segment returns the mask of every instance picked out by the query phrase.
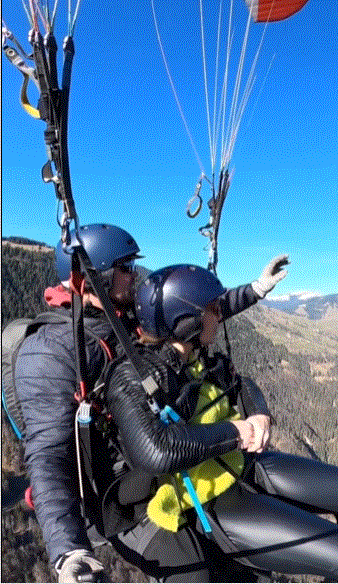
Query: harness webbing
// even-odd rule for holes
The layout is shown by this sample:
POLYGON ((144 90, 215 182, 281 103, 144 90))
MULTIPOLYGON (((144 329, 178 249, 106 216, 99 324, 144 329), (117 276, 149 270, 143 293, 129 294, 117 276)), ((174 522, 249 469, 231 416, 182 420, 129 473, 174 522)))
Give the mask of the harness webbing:
POLYGON ((218 235, 222 211, 225 199, 229 189, 230 184, 229 171, 222 169, 220 174, 218 187, 216 196, 214 190, 212 198, 208 202, 208 206, 210 210, 209 222, 203 227, 199 228, 199 232, 210 239, 209 260, 208 265, 208 269, 212 271, 217 276, 218 252, 218 235))
POLYGON ((64 216, 69 220, 77 220, 71 185, 67 140, 68 126, 68 112, 72 65, 74 54, 74 44, 71 36, 66 37, 63 45, 64 53, 64 60, 61 89, 59 88, 56 56, 57 52, 57 44, 51 27, 44 40, 41 34, 35 18, 34 28, 30 31, 29 38, 33 51, 33 55, 28 55, 23 49, 12 33, 4 25, 2 47, 7 58, 22 74, 24 79, 21 91, 21 103, 27 113, 33 117, 45 121, 47 126, 44 135, 48 158, 47 163, 43 166, 42 175, 44 182, 53 182, 57 198, 63 202, 64 208, 64 216), (27 88, 29 81, 33 81, 40 93, 40 97, 37 108, 30 104, 27 94, 27 88), (26 59, 34 61, 34 68, 26 64, 26 59), (8 40, 15 44, 16 48, 9 45, 8 40))
MULTIPOLYGON (((73 252, 72 257, 72 269, 76 272, 81 271, 86 275, 87 279, 101 303, 104 311, 111 326, 127 357, 130 361, 143 387, 151 401, 154 394, 159 388, 157 383, 150 372, 149 366, 143 359, 134 346, 125 327, 116 314, 112 300, 107 294, 103 285, 101 277, 93 266, 87 253, 81 244, 72 248, 73 252)), ((75 318, 75 321, 83 319, 83 315, 80 310, 75 318)), ((79 341, 83 346, 80 329, 81 325, 77 322, 78 333, 80 334, 79 341)), ((82 370, 86 378, 85 366, 82 370)), ((78 351, 81 353, 81 346, 78 351)))

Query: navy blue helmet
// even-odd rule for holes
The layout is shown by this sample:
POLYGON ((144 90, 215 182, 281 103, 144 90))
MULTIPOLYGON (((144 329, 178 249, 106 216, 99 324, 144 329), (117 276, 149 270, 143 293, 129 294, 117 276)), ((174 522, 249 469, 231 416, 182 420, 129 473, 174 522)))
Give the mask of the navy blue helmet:
MULTIPOLYGON (((95 269, 100 272, 104 272, 113 268, 115 263, 125 258, 141 257, 137 255, 140 250, 136 242, 132 236, 122 228, 107 224, 90 224, 92 225, 81 226, 78 231, 81 242, 91 261, 95 269)), ((71 267, 71 255, 64 250, 60 240, 56 248, 56 269, 61 282, 70 279, 71 267)), ((71 244, 75 244, 77 240, 75 230, 71 231, 71 244)))
POLYGON ((135 303, 137 316, 144 331, 156 337, 175 338, 179 340, 188 340, 194 336, 202 329, 202 312, 208 305, 222 295, 226 290, 216 276, 206 269, 195 265, 184 264, 165 267, 152 273, 139 285, 136 294, 135 303))

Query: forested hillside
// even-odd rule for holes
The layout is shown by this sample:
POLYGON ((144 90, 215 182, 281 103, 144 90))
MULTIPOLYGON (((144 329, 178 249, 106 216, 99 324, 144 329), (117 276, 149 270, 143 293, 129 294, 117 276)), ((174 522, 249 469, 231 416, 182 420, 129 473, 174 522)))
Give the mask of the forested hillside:
POLYGON ((310 354, 292 353, 282 344, 276 345, 269 339, 258 333, 253 324, 246 316, 242 315, 230 320, 227 325, 232 348, 233 359, 238 370, 242 375, 252 377, 263 390, 276 424, 273 428, 274 445, 280 450, 319 458, 332 464, 338 464, 338 394, 337 390, 338 352, 330 357, 331 369, 328 377, 319 382, 314 374, 311 364, 318 361, 310 354))
MULTIPOLYGON (((231 344, 233 360, 239 372, 256 380, 263 390, 276 423, 273 429, 273 441, 275 448, 283 451, 316 457, 338 465, 338 401, 337 390, 338 364, 338 351, 334 351, 334 344, 328 348, 330 363, 330 374, 321 376, 321 382, 314 373, 313 362, 318 363, 318 355, 299 351, 298 344, 290 344, 289 330, 275 319, 268 327, 266 314, 258 307, 250 310, 250 321, 244 314, 226 323, 231 344), (288 343, 282 344, 283 334, 288 343), (262 317, 265 325, 262 329, 262 317)), ((2 434, 2 502, 4 507, 2 519, 2 582, 53 582, 55 577, 49 567, 40 530, 33 513, 20 503, 26 483, 21 447, 3 415, 2 434)), ((53 251, 48 249, 43 251, 36 246, 30 249, 25 246, 6 244, 2 248, 2 326, 14 318, 34 315, 45 309, 43 301, 43 292, 46 287, 58 283, 53 264, 53 251)), ((114 582, 144 582, 149 581, 143 574, 123 561, 111 547, 104 546, 97 551, 108 567, 114 582)), ((224 582, 251 581, 243 572, 224 571, 224 582)), ((310 581, 306 576, 290 579, 286 576, 276 576, 276 582, 299 581, 310 581)), ((223 335, 220 331, 218 342, 225 347, 223 335)), ((322 581, 312 577, 311 581, 322 581)), ((302 335, 311 334, 303 331, 302 335)), ((324 352, 323 361, 327 360, 324 352)))
POLYGON ((26 245, 20 246, 16 241, 14 245, 8 242, 2 244, 2 299, 1 308, 2 330, 10 320, 24 316, 31 317, 37 314, 46 308, 43 303, 43 292, 46 287, 55 285, 58 281, 53 262, 54 252, 53 248, 45 252, 39 251, 38 246, 34 246, 35 250, 27 249, 26 245))

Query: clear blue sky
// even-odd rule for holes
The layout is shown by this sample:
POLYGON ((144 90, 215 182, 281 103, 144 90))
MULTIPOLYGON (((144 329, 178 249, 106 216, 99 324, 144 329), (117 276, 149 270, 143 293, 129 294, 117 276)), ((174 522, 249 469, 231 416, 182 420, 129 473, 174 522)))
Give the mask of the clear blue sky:
MULTIPOLYGON (((337 155, 338 151, 338 73, 337 44, 338 5, 335 0, 310 0, 298 14, 284 22, 269 24, 259 61, 256 83, 238 139, 231 166, 235 173, 223 211, 219 239, 219 275, 225 285, 234 286, 253 280, 273 256, 285 252, 290 254, 289 276, 274 290, 280 294, 300 290, 312 290, 324 293, 338 292, 338 223, 337 219, 338 193, 337 155), (273 65, 257 104, 256 99, 274 53, 273 65)), ((70 104, 69 145, 74 200, 81 223, 108 222, 122 226, 133 234, 146 257, 145 265, 154 269, 166 264, 188 262, 207 266, 206 240, 197 231, 207 220, 208 186, 203 187, 204 207, 197 219, 189 220, 185 213, 186 203, 193 193, 200 171, 173 98, 158 46, 149 0, 101 3, 82 0, 75 36, 76 53, 74 63, 70 104)), ((22 75, 3 59, 3 158, 2 235, 23 235, 55 246, 60 234, 56 219, 56 201, 53 187, 42 183, 40 170, 46 159, 43 140, 44 123, 28 117, 18 102, 22 75)), ((185 114, 207 175, 210 171, 197 0, 157 1, 157 16, 168 61, 185 114)), ((28 24, 20 0, 3 0, 3 16, 8 27, 28 50, 27 36, 28 24)), ((208 63, 215 44, 218 1, 208 0, 205 10, 208 63)), ((234 57, 237 43, 242 40, 246 19, 246 8, 243 0, 235 0, 234 57)), ((60 55, 66 27, 65 1, 60 0, 57 32, 60 55)), ((252 24, 249 37, 248 64, 261 36, 262 26, 252 24)), ((234 72, 231 68, 230 81, 234 82, 234 72)), ((33 87, 32 102, 37 97, 33 87)), ((210 80, 214 75, 210 64, 210 80)))

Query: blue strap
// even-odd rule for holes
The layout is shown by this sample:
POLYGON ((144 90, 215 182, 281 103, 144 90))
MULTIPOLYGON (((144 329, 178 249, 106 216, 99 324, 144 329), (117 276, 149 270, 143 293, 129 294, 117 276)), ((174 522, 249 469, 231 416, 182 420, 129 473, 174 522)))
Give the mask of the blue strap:
POLYGON ((5 394, 2 388, 2 402, 3 406, 8 418, 14 432, 19 440, 22 440, 22 435, 20 431, 10 414, 7 406, 5 394))
MULTIPOLYGON (((197 514, 201 522, 203 529, 207 533, 211 533, 212 531, 211 527, 208 520, 203 508, 199 500, 195 489, 190 477, 189 476, 186 470, 180 472, 181 473, 185 486, 191 498, 197 514)), ((165 424, 169 425, 169 418, 174 422, 179 422, 181 418, 168 404, 161 410, 160 415, 161 419, 165 424)))

